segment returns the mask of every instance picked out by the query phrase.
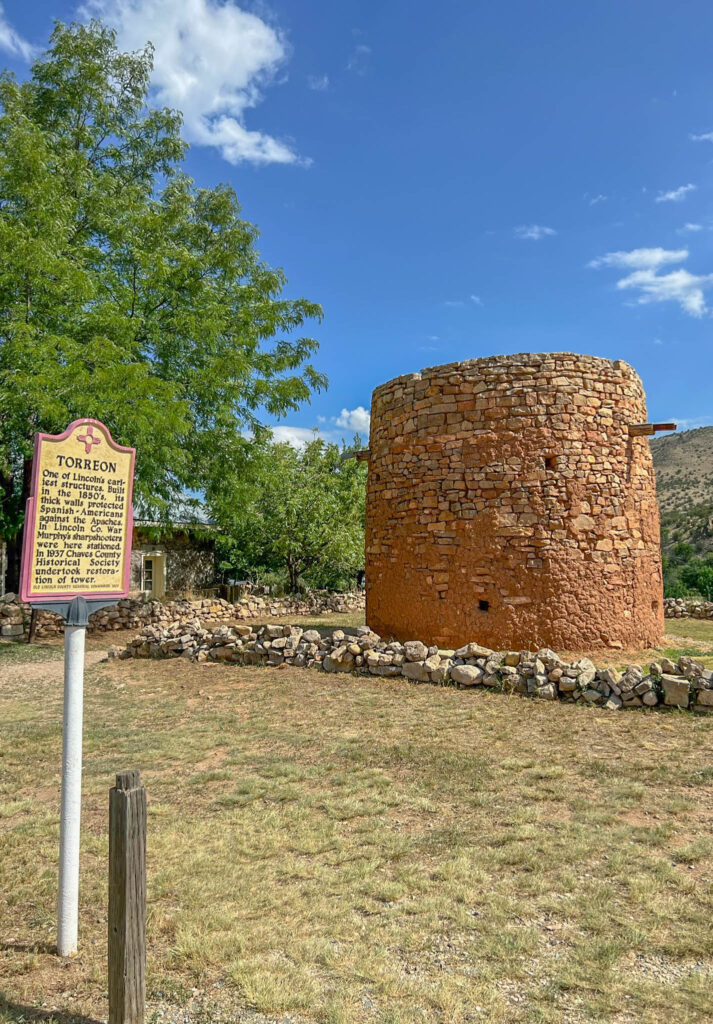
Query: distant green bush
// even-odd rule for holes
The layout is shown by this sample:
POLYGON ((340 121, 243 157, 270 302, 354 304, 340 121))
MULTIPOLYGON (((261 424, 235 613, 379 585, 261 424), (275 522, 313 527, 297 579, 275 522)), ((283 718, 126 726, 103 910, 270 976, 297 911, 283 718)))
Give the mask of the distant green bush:
POLYGON ((665 513, 661 519, 661 534, 665 596, 676 598, 693 596, 713 600, 713 505, 705 504, 665 513))

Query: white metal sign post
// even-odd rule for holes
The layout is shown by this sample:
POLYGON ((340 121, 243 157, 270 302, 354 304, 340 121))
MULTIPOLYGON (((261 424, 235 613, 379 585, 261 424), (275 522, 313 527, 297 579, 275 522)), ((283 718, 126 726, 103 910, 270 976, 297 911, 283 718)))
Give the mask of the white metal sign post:
POLYGON ((65 660, 60 835, 58 915, 58 950, 61 957, 77 952, 78 934, 78 903, 81 791, 84 657, 86 626, 65 626, 65 660))
POLYGON ((96 419, 76 420, 61 435, 36 434, 31 494, 27 504, 23 542, 20 597, 25 602, 61 615, 65 622, 63 734, 61 794, 57 946, 60 956, 72 956, 78 949, 78 919, 84 658, 86 629, 90 613, 128 595, 133 511, 131 506, 135 450, 115 444, 108 429, 96 419))

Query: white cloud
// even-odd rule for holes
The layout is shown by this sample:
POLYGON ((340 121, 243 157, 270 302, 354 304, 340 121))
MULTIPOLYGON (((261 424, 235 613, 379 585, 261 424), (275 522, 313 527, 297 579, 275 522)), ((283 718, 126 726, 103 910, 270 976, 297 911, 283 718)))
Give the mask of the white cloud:
POLYGON ((637 304, 646 304, 654 302, 676 301, 686 313, 697 318, 703 316, 707 311, 704 292, 713 286, 713 275, 695 275, 682 268, 660 276, 650 270, 637 271, 617 282, 618 290, 635 289, 640 293, 637 299, 637 304))
POLYGON ((606 201, 608 199, 607 195, 599 194, 589 199, 589 206, 597 205, 598 203, 606 201))
POLYGON ((370 67, 370 59, 372 51, 370 46, 363 43, 356 45, 347 63, 346 68, 349 71, 360 76, 366 75, 370 67))
POLYGON ((361 433, 368 433, 370 426, 370 414, 368 410, 361 406, 357 406, 354 410, 350 410, 343 408, 340 414, 335 420, 337 426, 346 429, 361 433))
POLYGON ((529 225, 523 225, 519 226, 514 229, 515 236, 521 239, 526 239, 539 240, 547 236, 552 236, 557 233, 553 228, 534 224, 529 225))
POLYGON ((655 197, 655 202, 679 202, 683 200, 687 194, 692 191, 696 190, 697 186, 689 183, 678 188, 667 192, 661 192, 655 197))
POLYGON ((309 75, 307 78, 307 82, 308 88, 314 91, 326 91, 329 87, 329 80, 328 75, 324 74, 319 76, 315 75, 309 75))
POLYGON ((326 417, 318 414, 317 419, 319 426, 312 428, 294 426, 286 424, 281 424, 270 427, 275 443, 288 443, 299 450, 316 438, 327 443, 340 443, 344 437, 344 432, 357 433, 368 436, 370 424, 370 415, 368 410, 361 406, 351 410, 344 408, 338 416, 326 417))
POLYGON ((708 133, 695 134, 693 133, 689 134, 689 139, 693 141, 708 141, 713 142, 713 132, 706 132, 708 133))
POLYGON ((703 225, 696 223, 689 222, 685 224, 681 228, 677 229, 677 233, 681 234, 686 233, 694 233, 703 230, 703 225))
POLYGON ((322 436, 321 432, 316 429, 297 427, 285 425, 278 425, 270 427, 275 443, 287 443, 298 449, 304 447, 312 441, 322 436))
POLYGON ((673 416, 666 419, 666 422, 671 422, 676 424, 679 431, 683 431, 695 429, 706 426, 713 425, 713 417, 709 416, 704 416, 690 419, 673 416))
POLYGON ((653 339, 653 344, 658 346, 662 346, 663 345, 663 341, 662 339, 657 337, 653 339))
POLYGON ((587 266, 595 269, 606 266, 637 270, 650 269, 656 269, 666 264, 682 262, 688 258, 689 253, 687 249, 675 250, 668 250, 659 247, 655 248, 641 248, 629 251, 614 251, 592 261, 587 266))
MULTIPOLYGON (((466 304, 466 300, 459 299, 457 300, 445 300, 444 305, 451 308, 464 307, 466 304)), ((481 297, 471 293, 468 297, 468 301, 478 306, 482 306, 483 302, 481 297)))
POLYGON ((184 117, 184 134, 190 143, 216 147, 225 159, 234 164, 249 162, 257 165, 309 163, 298 157, 289 143, 245 126, 245 112, 261 103, 262 89, 272 82, 288 56, 288 47, 280 31, 256 15, 237 6, 234 0, 180 0, 88 0, 79 11, 84 17, 97 16, 117 28, 119 45, 128 50, 138 50, 151 40, 155 48, 154 69, 152 77, 152 102, 182 110, 184 117))
POLYGON ((677 302, 685 312, 694 317, 701 317, 708 311, 705 300, 705 292, 713 286, 713 275, 695 275, 682 268, 662 274, 656 272, 668 264, 681 262, 688 258, 688 250, 665 250, 661 248, 633 250, 629 252, 613 252, 590 262, 589 267, 614 267, 633 271, 616 282, 617 289, 638 292, 636 299, 637 304, 672 301, 677 302))
POLYGON ((15 56, 19 56, 26 60, 30 60, 37 52, 37 48, 24 39, 9 23, 6 18, 3 5, 0 3, 0 49, 1 49, 15 56))

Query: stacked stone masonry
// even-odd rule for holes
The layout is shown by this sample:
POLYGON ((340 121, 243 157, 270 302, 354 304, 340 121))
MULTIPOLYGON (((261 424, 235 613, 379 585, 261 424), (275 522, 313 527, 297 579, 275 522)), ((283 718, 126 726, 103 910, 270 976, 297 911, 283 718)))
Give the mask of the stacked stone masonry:
POLYGON ((537 651, 494 651, 473 642, 456 649, 446 649, 416 641, 384 641, 367 627, 359 627, 349 634, 339 629, 326 636, 316 629, 304 630, 297 625, 222 626, 209 630, 199 619, 189 623, 174 623, 171 627, 148 626, 125 648, 110 647, 109 656, 123 659, 180 657, 193 662, 212 661, 243 665, 320 669, 332 673, 350 673, 461 687, 480 686, 509 693, 517 693, 551 701, 559 700, 610 709, 674 707, 706 713, 713 713, 713 672, 691 657, 682 657, 676 662, 664 658, 645 667, 630 664, 623 672, 611 667, 597 669, 589 658, 567 661, 548 648, 537 651))
POLYGON ((627 363, 565 353, 495 357, 436 367, 390 381, 375 390, 372 401, 367 494, 367 622, 376 632, 403 640, 416 635, 438 646, 457 647, 474 635, 492 647, 546 646, 561 649, 651 646, 661 641, 664 616, 658 514, 652 461, 647 438, 629 434, 629 426, 646 422, 645 396, 639 378, 627 363))
MULTIPOLYGON (((302 599, 278 599, 250 598, 234 604, 221 600, 172 601, 167 602, 127 599, 110 608, 101 610, 90 617, 89 632, 100 632, 136 629, 146 624, 159 625, 194 622, 198 616, 203 621, 211 623, 292 615, 327 615, 331 613, 357 612, 364 609, 364 596, 360 594, 311 594, 302 599)), ((29 626, 31 607, 18 601, 14 594, 0 596, 0 640, 12 641, 26 638, 29 626)), ((713 619, 713 603, 698 599, 665 599, 664 608, 666 618, 690 618, 713 619)), ((36 638, 56 636, 62 632, 62 624, 58 617, 48 612, 40 612, 36 638)))
MULTIPOLYGON (((272 599, 258 596, 247 597, 236 603, 231 603, 222 599, 209 599, 170 601, 131 599, 120 600, 116 605, 101 609, 89 617, 89 633, 138 629, 145 625, 173 624, 177 621, 193 621, 198 616, 204 621, 213 623, 292 615, 320 615, 334 613, 356 612, 364 609, 364 595, 360 593, 334 594, 313 591, 303 596, 272 599)), ((0 599, 0 637, 7 639, 19 639, 28 634, 32 607, 20 603, 14 595, 9 594, 0 599)), ((63 628, 61 619, 49 611, 38 611, 35 634, 38 639, 59 635, 63 628)))
POLYGON ((664 602, 664 613, 667 618, 684 618, 713 619, 713 602, 695 598, 684 599, 666 598, 664 602))

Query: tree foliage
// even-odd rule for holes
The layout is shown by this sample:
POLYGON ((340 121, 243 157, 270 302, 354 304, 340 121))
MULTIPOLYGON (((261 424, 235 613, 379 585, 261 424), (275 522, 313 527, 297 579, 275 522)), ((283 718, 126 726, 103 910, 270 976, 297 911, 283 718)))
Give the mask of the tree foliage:
POLYGON ((365 466, 354 458, 344 459, 344 455, 361 446, 355 437, 354 448, 342 448, 316 439, 298 451, 288 444, 263 443, 257 446, 248 467, 232 482, 226 481, 223 493, 213 506, 216 520, 225 537, 221 551, 223 567, 233 575, 259 579, 262 573, 276 572, 283 574, 291 591, 297 591, 302 584, 333 589, 343 589, 353 585, 364 566, 365 466))
POLYGON ((709 504, 691 505, 685 509, 665 512, 661 518, 661 529, 664 578, 664 592, 667 597, 701 596, 713 601, 713 507, 709 504))
POLYGON ((29 479, 32 438, 36 431, 60 432, 74 417, 93 416, 107 423, 117 441, 138 447, 136 496, 144 514, 160 519, 185 492, 202 490, 209 498, 224 470, 238 467, 245 458, 246 434, 256 429, 264 412, 277 416, 297 407, 326 382, 308 361, 318 345, 312 338, 295 336, 309 319, 321 317, 321 307, 304 299, 283 299, 284 274, 260 260, 255 226, 242 219, 237 197, 230 187, 200 188, 180 169, 186 147, 180 136, 181 114, 146 106, 153 52, 120 53, 112 30, 95 21, 89 25, 56 26, 48 51, 34 63, 28 80, 20 84, 7 72, 0 77, 0 535, 11 539, 20 528, 29 479))
MULTIPOLYGON (((707 600, 713 600, 713 554, 709 554, 703 558, 694 556, 684 562, 677 562, 675 556, 664 556, 664 571, 665 593, 667 597, 685 597, 695 595, 699 595, 707 600)), ((679 545, 683 548, 689 545, 679 545)))

